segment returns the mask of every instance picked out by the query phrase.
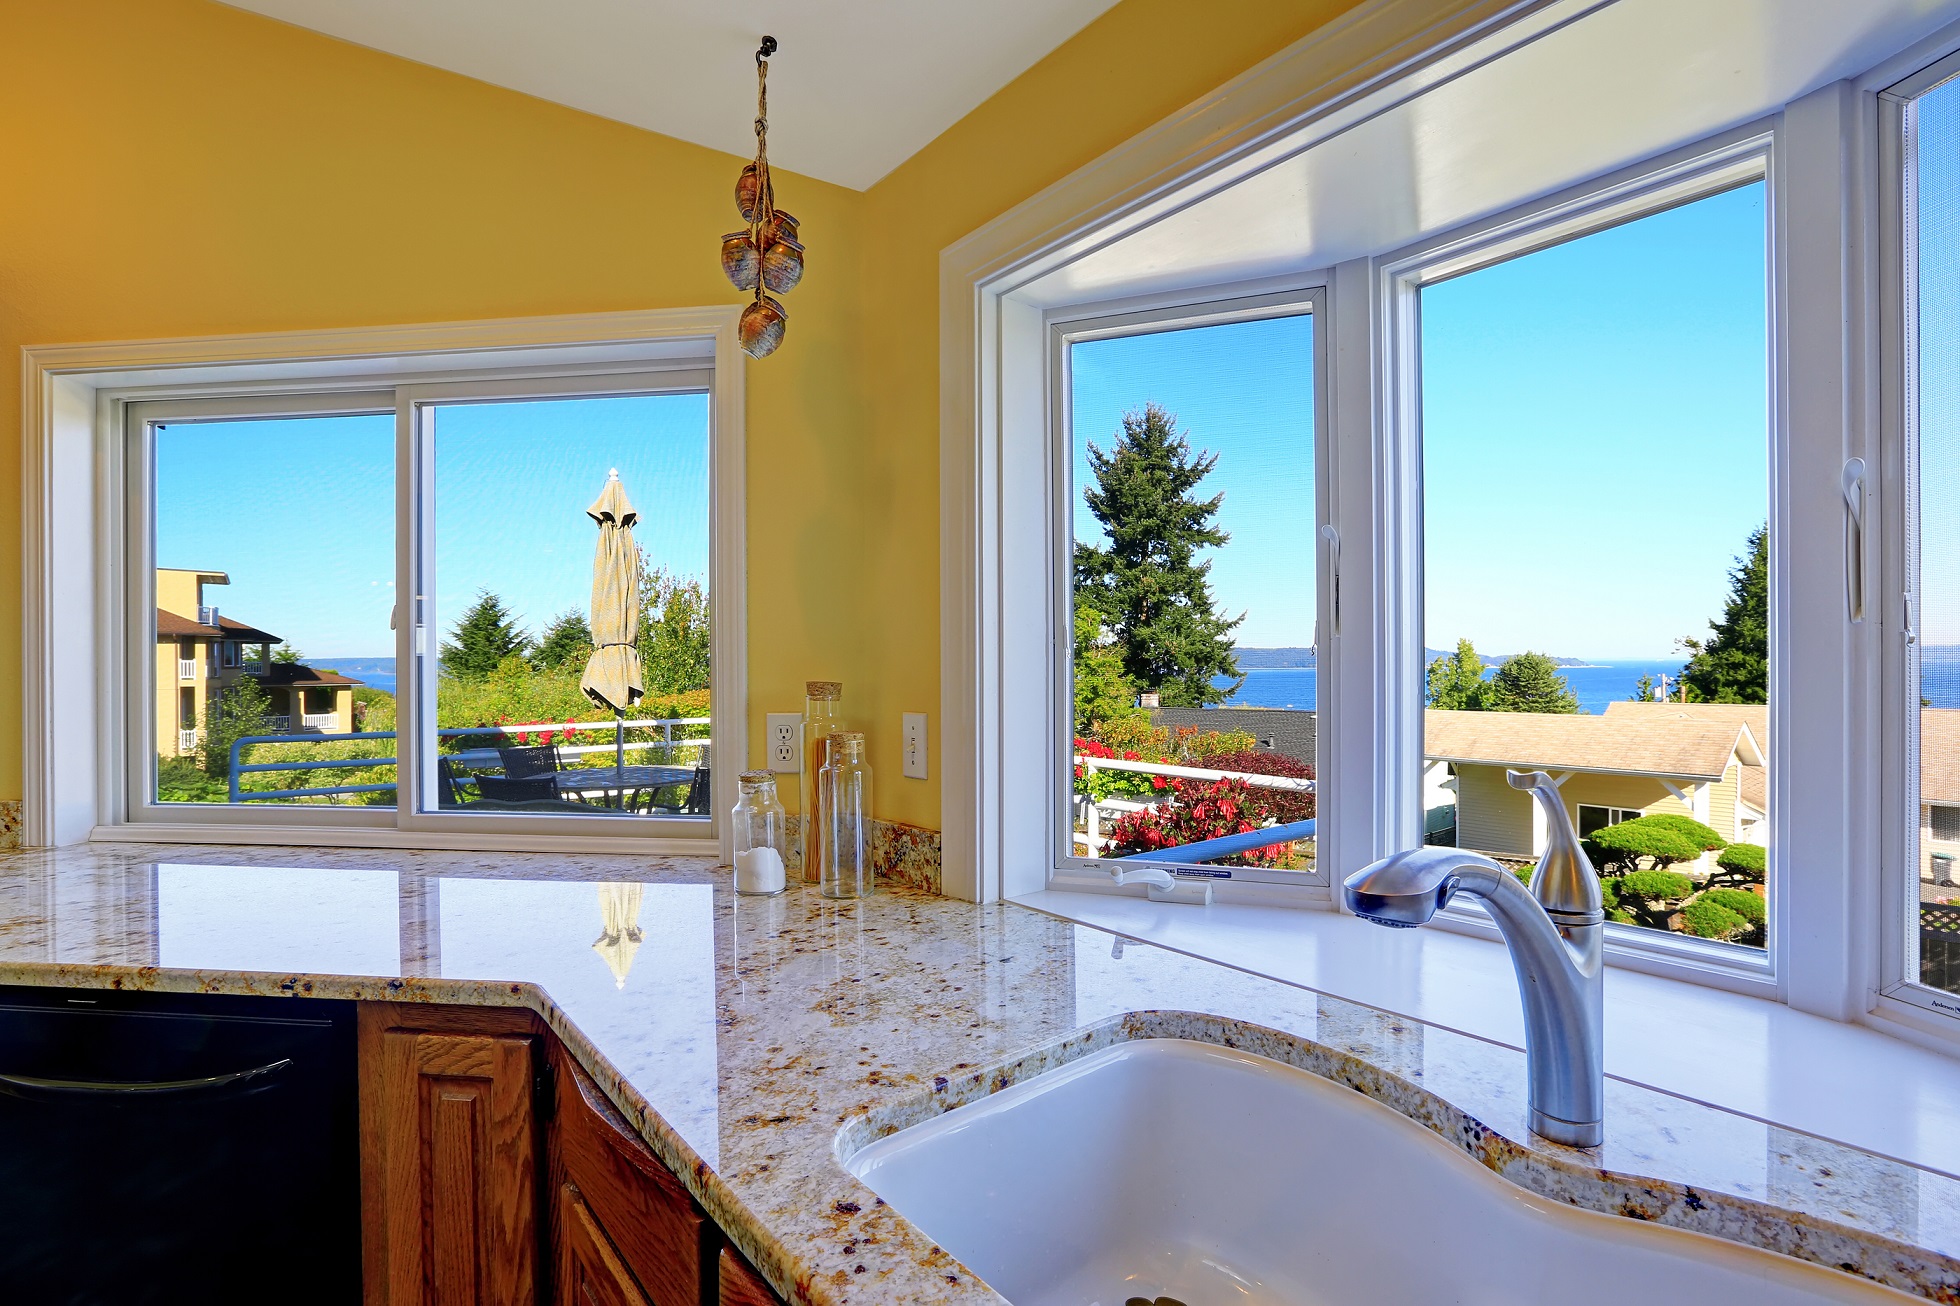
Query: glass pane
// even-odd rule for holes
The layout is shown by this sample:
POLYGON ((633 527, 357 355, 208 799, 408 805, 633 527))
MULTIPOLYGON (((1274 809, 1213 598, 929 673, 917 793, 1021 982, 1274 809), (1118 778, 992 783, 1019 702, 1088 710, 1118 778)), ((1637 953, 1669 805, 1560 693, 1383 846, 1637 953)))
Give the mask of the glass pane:
POLYGON ((1559 780, 1567 816, 1579 821, 1582 803, 1611 820, 1584 831, 1611 918, 1620 924, 1763 947, 1768 888, 1767 354, 1764 187, 1754 183, 1430 286, 1421 291, 1427 703, 1422 799, 1430 835, 1527 869, 1545 849, 1549 823, 1530 796, 1507 784, 1506 769, 1543 770, 1559 780))
POLYGON ((1917 205, 1914 215, 1918 281, 1916 291, 1918 530, 1909 547, 1915 555, 1919 596, 1917 663, 1919 734, 1918 929, 1907 933, 1917 944, 1916 964, 1908 971, 1930 987, 1960 993, 1960 877, 1955 864, 1960 850, 1960 738, 1960 357, 1960 127, 1960 86, 1947 82, 1916 100, 1913 167, 1917 205))
POLYGON ((638 396, 438 405, 425 413, 434 446, 435 576, 429 654, 436 659, 435 766, 427 808, 487 815, 710 818, 711 794, 708 397, 700 392, 638 396))
POLYGON ((392 414, 174 423, 153 426, 154 476, 156 798, 159 803, 380 806, 395 805, 393 609, 395 559, 394 418, 392 414))
POLYGON ((1314 865, 1316 519, 1312 318, 1298 315, 1077 343, 1071 347, 1074 577, 1071 753, 1075 775, 1069 852, 1090 858, 1164 852, 1168 860, 1310 872, 1314 865), (1181 857, 1168 850, 1232 835, 1245 845, 1181 857))

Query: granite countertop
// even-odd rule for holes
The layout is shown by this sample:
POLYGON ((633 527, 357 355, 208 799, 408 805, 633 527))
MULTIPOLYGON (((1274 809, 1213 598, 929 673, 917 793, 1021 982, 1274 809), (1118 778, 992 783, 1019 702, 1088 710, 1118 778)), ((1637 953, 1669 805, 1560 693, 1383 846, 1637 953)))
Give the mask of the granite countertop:
POLYGON ((1203 1037, 1303 1065, 1399 1108, 1518 1184, 1583 1207, 1699 1230, 1848 1270, 1936 1301, 1960 1302, 1960 1179, 1610 1079, 1607 1144, 1590 1152, 1557 1147, 1525 1131, 1522 1053, 1008 905, 983 907, 901 888, 854 903, 833 903, 800 886, 775 899, 736 898, 726 873, 693 858, 100 845, 0 856, 0 982, 528 1006, 540 1011, 735 1243, 789 1300, 810 1303, 1000 1303, 1001 1297, 848 1174, 839 1152, 1120 1038, 1203 1037))

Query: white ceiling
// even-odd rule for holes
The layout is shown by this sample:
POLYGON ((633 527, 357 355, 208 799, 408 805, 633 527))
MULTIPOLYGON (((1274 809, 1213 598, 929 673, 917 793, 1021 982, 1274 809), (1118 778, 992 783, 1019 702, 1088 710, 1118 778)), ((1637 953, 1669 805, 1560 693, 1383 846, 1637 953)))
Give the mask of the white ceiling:
MULTIPOLYGON (((1960 0, 1616 0, 1439 86, 1389 100, 1380 113, 1049 274, 1025 289, 1025 298, 1045 306, 1081 303, 1326 268, 1346 259, 1383 253, 1768 115, 1812 89, 1863 72, 1960 18, 1960 0)), ((1568 0, 1576 11, 1597 0, 1568 0)))
POLYGON ((770 69, 770 159, 786 168, 856 189, 868 187, 1106 10, 1114 0, 715 0, 224 0, 247 10, 647 129, 744 156, 754 152, 754 52, 764 32, 781 42, 770 69))

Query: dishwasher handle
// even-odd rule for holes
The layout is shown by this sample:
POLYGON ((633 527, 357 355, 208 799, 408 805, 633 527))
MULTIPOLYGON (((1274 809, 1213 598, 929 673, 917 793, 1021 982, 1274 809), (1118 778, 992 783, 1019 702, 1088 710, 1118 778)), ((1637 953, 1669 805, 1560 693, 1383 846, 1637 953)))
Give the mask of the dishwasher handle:
POLYGON ((283 1058, 261 1066, 214 1076, 174 1080, 102 1081, 61 1079, 0 1073, 0 1094, 28 1101, 145 1099, 168 1096, 181 1097, 202 1097, 254 1091, 267 1085, 263 1082, 293 1066, 292 1058, 283 1058))

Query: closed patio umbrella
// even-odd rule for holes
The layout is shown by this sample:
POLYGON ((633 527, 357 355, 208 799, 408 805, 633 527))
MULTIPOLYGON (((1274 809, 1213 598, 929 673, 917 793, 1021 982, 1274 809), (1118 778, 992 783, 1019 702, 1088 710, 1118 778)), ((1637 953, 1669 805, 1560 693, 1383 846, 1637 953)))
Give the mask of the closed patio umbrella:
POLYGON ((615 712, 616 772, 623 793, 623 712, 644 695, 641 665, 636 643, 640 617, 638 557, 631 530, 638 519, 614 468, 597 500, 586 510, 600 528, 594 554, 590 626, 594 647, 581 680, 581 690, 595 702, 615 712))

